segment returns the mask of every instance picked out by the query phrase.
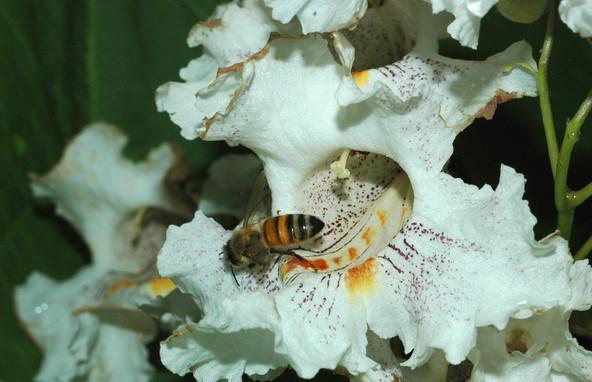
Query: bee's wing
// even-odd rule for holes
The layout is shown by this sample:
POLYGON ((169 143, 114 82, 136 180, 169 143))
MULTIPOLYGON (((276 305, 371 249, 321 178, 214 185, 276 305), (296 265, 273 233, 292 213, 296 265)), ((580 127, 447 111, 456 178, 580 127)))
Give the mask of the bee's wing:
POLYGON ((243 221, 243 227, 247 227, 252 225, 259 221, 264 217, 268 216, 267 210, 269 205, 270 205, 271 195, 266 179, 264 171, 261 171, 254 179, 249 198, 245 211, 245 217, 243 221))

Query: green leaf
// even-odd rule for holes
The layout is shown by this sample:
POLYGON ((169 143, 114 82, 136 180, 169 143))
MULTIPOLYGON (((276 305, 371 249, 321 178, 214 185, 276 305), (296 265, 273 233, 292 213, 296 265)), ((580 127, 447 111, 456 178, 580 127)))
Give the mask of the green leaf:
POLYGON ((214 155, 218 155, 226 145, 200 141, 187 141, 180 138, 178 128, 171 123, 167 114, 157 112, 154 101, 154 92, 159 85, 172 80, 179 80, 178 72, 189 60, 198 56, 201 52, 187 47, 185 41, 189 30, 198 19, 206 19, 213 10, 215 3, 211 0, 173 2, 153 0, 95 0, 89 2, 87 31, 89 98, 90 120, 105 120, 121 127, 130 135, 130 145, 127 150, 131 157, 140 159, 149 148, 157 145, 164 140, 173 141, 180 144, 196 170, 202 174, 214 155))
POLYGON ((3 179, 0 183, 0 272, 0 304, 4 307, 0 311, 0 325, 3 339, 0 343, 0 380, 10 381, 31 380, 40 360, 40 354, 18 325, 13 310, 13 286, 22 283, 34 268, 57 278, 66 278, 82 263, 85 250, 68 227, 56 221, 46 209, 40 209, 33 204, 28 185, 27 173, 31 171, 44 171, 58 159, 66 138, 74 134, 86 120, 83 100, 86 89, 83 71, 79 70, 83 56, 71 46, 66 50, 63 42, 80 33, 81 26, 77 21, 85 11, 80 2, 43 2, 34 7, 32 3, 14 0, 0 2, 0 70, 3 74, 0 78, 0 157, 3 179))

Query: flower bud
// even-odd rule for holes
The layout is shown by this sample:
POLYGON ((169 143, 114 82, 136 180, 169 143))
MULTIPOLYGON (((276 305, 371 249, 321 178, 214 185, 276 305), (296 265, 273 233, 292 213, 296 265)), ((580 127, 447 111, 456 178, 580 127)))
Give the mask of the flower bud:
POLYGON ((497 8, 504 17, 514 22, 527 24, 535 21, 542 16, 547 6, 548 0, 502 0, 497 4, 497 8))

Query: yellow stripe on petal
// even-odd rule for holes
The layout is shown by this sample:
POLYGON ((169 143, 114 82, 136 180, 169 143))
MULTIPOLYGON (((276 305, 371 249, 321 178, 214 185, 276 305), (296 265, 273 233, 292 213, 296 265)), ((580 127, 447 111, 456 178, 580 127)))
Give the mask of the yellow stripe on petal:
POLYGON ((169 278, 157 278, 150 281, 149 286, 150 284, 150 292, 152 296, 157 297, 163 297, 167 295, 177 288, 173 281, 169 278))
POLYGON ((352 76, 358 87, 362 87, 366 85, 368 83, 369 75, 370 70, 363 70, 365 71, 360 71, 352 72, 352 76))

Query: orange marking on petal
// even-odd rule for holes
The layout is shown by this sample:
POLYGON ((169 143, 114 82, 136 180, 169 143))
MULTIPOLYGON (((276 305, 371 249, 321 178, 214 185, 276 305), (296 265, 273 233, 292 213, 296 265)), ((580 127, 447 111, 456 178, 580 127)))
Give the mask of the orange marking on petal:
POLYGON ((139 283, 139 281, 135 280, 129 280, 123 279, 125 280, 120 280, 113 284, 108 290, 108 294, 112 294, 123 288, 135 285, 139 283))
POLYGON ((352 72, 352 76, 358 87, 362 87, 368 83, 369 74, 369 70, 365 70, 363 71, 356 71, 352 72))
POLYGON ((173 281, 169 278, 157 278, 151 280, 149 286, 150 284, 150 291, 153 296, 163 297, 167 295, 173 291, 176 287, 173 281))
POLYGON ((373 236, 374 238, 375 233, 372 228, 373 227, 367 227, 362 234, 362 237, 366 244, 368 245, 372 242, 373 236))
POLYGON ((380 210, 380 209, 376 211, 376 213, 380 221, 380 225, 383 226, 386 224, 387 217, 386 213, 382 210, 380 210))
POLYGON ((340 265, 342 260, 342 258, 340 257, 336 257, 331 260, 337 265, 340 265))
POLYGON ((329 268, 325 260, 321 259, 317 259, 319 260, 315 260, 311 261, 312 264, 316 270, 318 270, 323 271, 328 269, 329 268))
POLYGON ((353 247, 349 247, 351 248, 348 248, 349 258, 351 260, 353 260, 358 256, 357 249, 353 247))
POLYGON ((345 277, 345 281, 349 294, 368 293, 374 290, 376 281, 375 276, 377 270, 377 266, 375 258, 370 258, 361 264, 348 270, 345 277))
POLYGON ((301 260, 295 257, 292 257, 283 264, 280 270, 280 274, 281 278, 284 278, 286 274, 290 272, 299 267, 305 270, 324 271, 328 269, 329 267, 327 263, 324 259, 308 260, 301 260))

